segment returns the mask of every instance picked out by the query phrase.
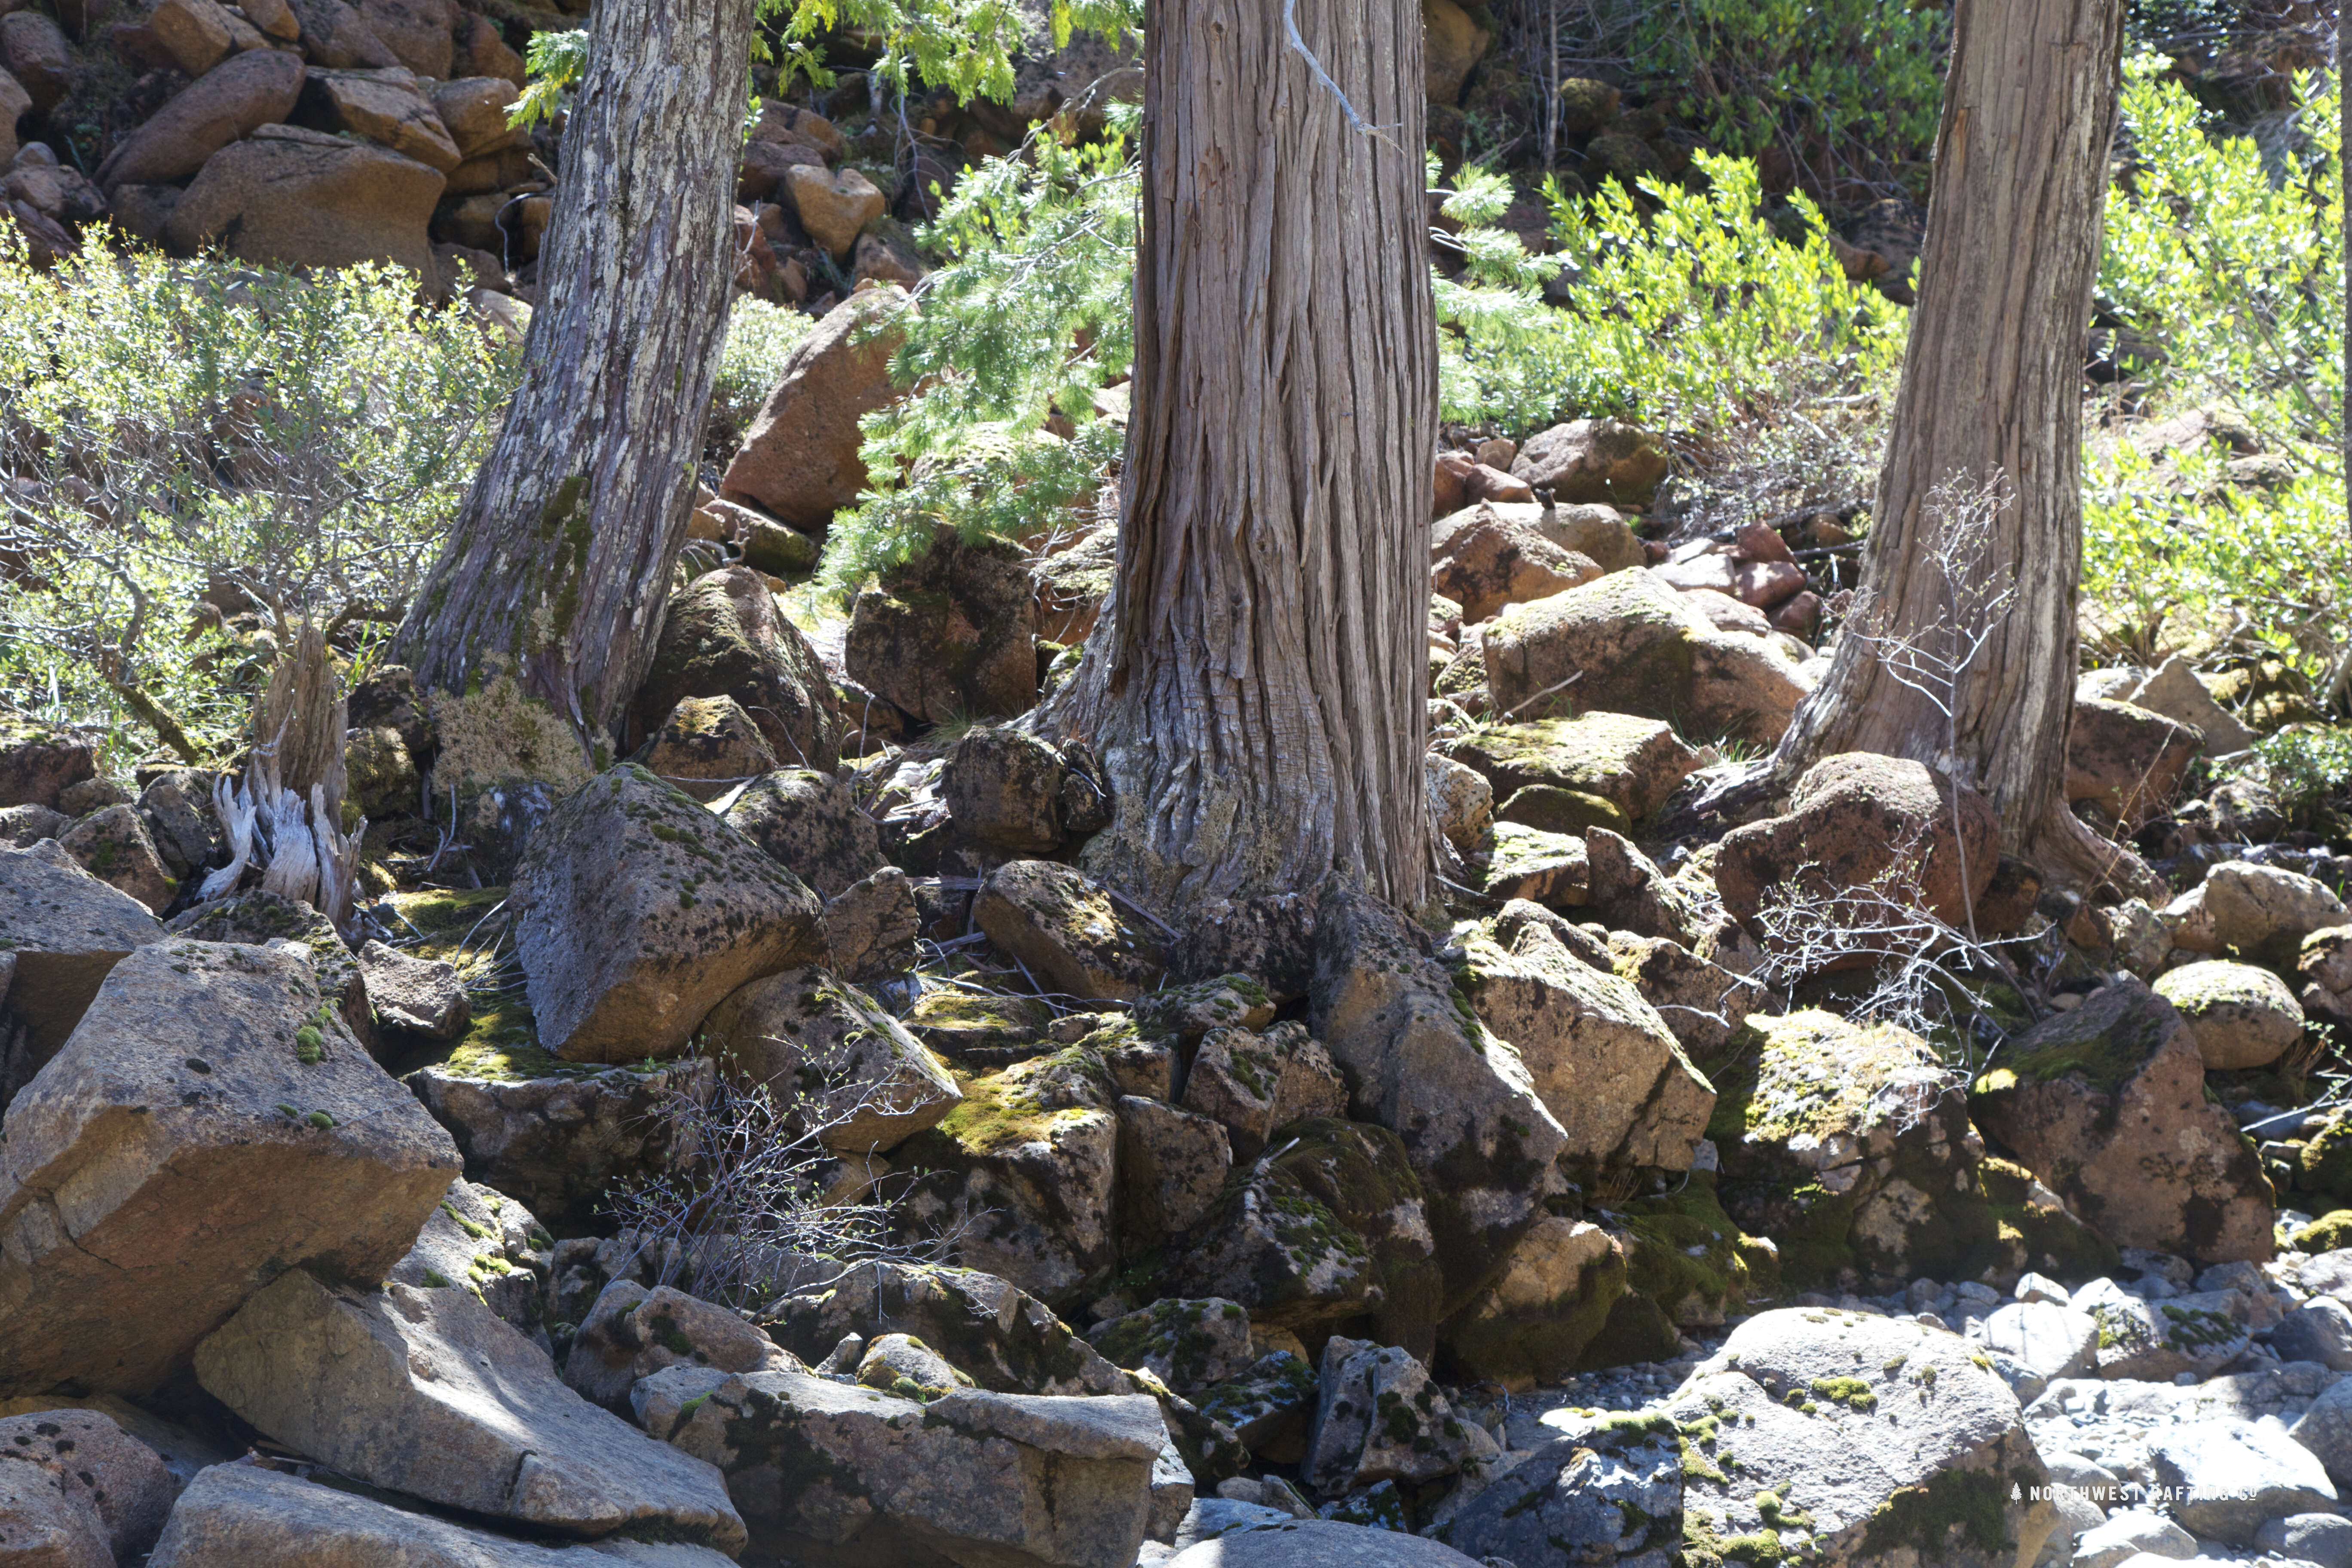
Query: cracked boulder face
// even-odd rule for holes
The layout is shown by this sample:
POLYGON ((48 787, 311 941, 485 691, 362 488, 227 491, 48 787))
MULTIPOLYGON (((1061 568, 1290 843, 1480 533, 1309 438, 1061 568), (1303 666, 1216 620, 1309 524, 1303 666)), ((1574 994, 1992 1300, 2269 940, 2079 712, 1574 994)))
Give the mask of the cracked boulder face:
POLYGON ((902 1222, 913 1234, 954 1236, 950 1255, 961 1265, 1002 1276, 1055 1306, 1081 1301, 1108 1279, 1117 1264, 1118 1246, 1113 1203, 1118 1126, 1116 1087, 1099 1056, 1079 1046, 962 1083, 963 1098, 937 1125, 907 1141, 893 1156, 894 1168, 911 1174, 911 1186, 899 1202, 902 1222))
POLYGON ((194 1346, 294 1258, 363 1281, 378 1280, 406 1251, 458 1170, 451 1140, 356 1041, 319 988, 305 950, 214 944, 174 939, 142 947, 116 965, 68 1043, 9 1107, 0 1179, 0 1393, 36 1393, 71 1380, 94 1392, 133 1393, 154 1387, 185 1366, 194 1346))
POLYGON ((283 1275, 197 1347, 194 1368, 204 1389, 263 1432, 356 1479, 468 1512, 587 1539, 651 1526, 731 1552, 744 1544, 743 1527, 713 1469, 655 1441, 564 1386, 543 1352, 464 1289, 388 1286, 379 1292, 329 1286, 299 1268, 283 1275))
POLYGON ((554 1056, 575 1061, 625 1062, 677 1056, 714 1005, 746 982, 825 956, 821 904, 806 885, 720 819, 639 768, 625 764, 599 775, 570 795, 532 837, 509 894, 518 916, 515 940, 540 1039, 554 1056))
POLYGON ((546 1349, 543 1318, 544 1286, 551 1268, 553 1237, 522 1204, 496 1191, 459 1178, 427 1217, 415 1245, 387 1276, 393 1282, 425 1289, 461 1289, 472 1291, 502 1320, 546 1349))
POLYGON ((1123 1256, 1136 1258, 1198 1224, 1223 1192, 1234 1160, 1227 1128, 1208 1117, 1180 1110, 1150 1098, 1125 1094, 1117 1101, 1120 1125, 1118 1152, 1120 1247, 1123 1256))
POLYGON ((2009 1042, 1973 1085, 1969 1104, 1979 1125, 2098 1232, 2118 1245, 2174 1252, 2201 1264, 2267 1260, 2273 1254, 2273 1194, 2255 1151, 2221 1105, 2208 1100, 2198 1042, 2173 1005, 2136 979, 2125 976, 2009 1042))
POLYGON ((1150 1516, 1151 1470, 1168 1439, 1160 1406, 1142 1394, 1072 1400, 959 1389, 925 1403, 791 1371, 732 1374, 680 1369, 662 1375, 670 1394, 698 1388, 654 1429, 680 1450, 718 1467, 762 1549, 801 1560, 906 1563, 933 1560, 1034 1568, 1130 1568, 1150 1516))
POLYGON ((1520 1054, 1485 1029, 1422 934, 1394 909, 1361 894, 1338 889, 1326 897, 1318 916, 1316 969, 1310 997, 1310 1028, 1348 1078, 1351 1115, 1393 1130, 1423 1191, 1427 1222, 1443 1277, 1446 1310, 1463 1305, 1484 1283, 1538 1215, 1556 1177, 1554 1163, 1570 1143, 1566 1131, 1539 1097, 1520 1054))
POLYGON ((948 1115, 963 1097, 945 1065, 866 994, 819 968, 793 969, 751 982, 721 1002, 706 1021, 700 1037, 726 1076, 744 1088, 764 1087, 795 1123, 814 1131, 824 1148, 844 1156, 886 1153, 948 1115))
MULTIPOLYGON (((1925 1274, 1942 1279, 2011 1276, 2029 1267, 2053 1268, 2044 1254, 2065 1247, 2074 1227, 2050 1194, 2033 1215, 1999 1198, 1984 1165, 1984 1142, 1969 1122, 1968 1105, 1927 1042, 1892 1025, 1859 1026, 1822 1011, 1806 1010, 1769 1020, 1749 1020, 1759 1039, 1725 1069, 1711 1136, 1719 1150, 1722 1204, 1743 1230, 1777 1242, 1786 1281, 1794 1288, 1893 1287, 1925 1274)), ((2070 1259, 2059 1258, 2055 1271, 2074 1274, 2070 1259)))
POLYGON ((164 930, 138 900, 90 875, 52 842, 20 850, 0 848, 0 1004, 5 1004, 0 1025, 25 1030, 25 1061, 8 1063, 10 1089, 55 1055, 73 1030, 109 973, 128 952, 163 938, 164 930))
POLYGON ((2059 1518, 2053 1503, 2034 1499, 2049 1480, 2014 1396, 1980 1352, 1958 1336, 1908 1321, 1800 1308, 1762 1313, 1735 1330, 1714 1357, 1700 1364, 1664 1410, 1683 1445, 1684 1560, 1696 1564, 1754 1561, 1760 1546, 1838 1566, 1902 1562, 1926 1568, 2010 1568, 2035 1562, 2059 1518))
POLYGON ((178 883, 169 872, 144 819, 134 806, 119 803, 83 817, 58 837, 59 846, 100 880, 131 896, 152 911, 160 913, 169 906, 178 892, 178 883))

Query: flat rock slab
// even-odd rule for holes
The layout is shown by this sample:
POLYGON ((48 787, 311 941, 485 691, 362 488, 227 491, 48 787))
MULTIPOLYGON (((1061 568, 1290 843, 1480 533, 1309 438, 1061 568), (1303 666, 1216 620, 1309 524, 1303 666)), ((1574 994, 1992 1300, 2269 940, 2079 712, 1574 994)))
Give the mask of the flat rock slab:
POLYGON ((185 1365, 196 1344, 295 1259, 360 1280, 380 1279, 404 1253, 458 1171, 458 1153, 447 1135, 368 1055, 320 990, 306 948, 267 949, 174 939, 141 947, 116 965, 65 1047, 10 1105, 0 1156, 0 1394, 38 1394, 72 1379, 83 1391, 133 1394, 154 1386, 185 1365))
POLYGON ((112 967, 131 950, 161 940, 164 930, 142 903, 87 872, 52 841, 22 850, 0 849, 0 1000, 29 1030, 33 1060, 43 1063, 64 1044, 112 967))
POLYGON ((731 1559, 719 1552, 692 1544, 622 1542, 561 1547, 514 1541, 390 1506, 257 1466, 238 1462, 205 1470, 182 1497, 147 1568, 727 1568, 731 1559))
POLYGON ((708 1465, 653 1440, 563 1385, 544 1353, 464 1289, 388 1286, 379 1293, 331 1288, 298 1270, 284 1275, 197 1349, 194 1366, 205 1389, 277 1440, 366 1482, 482 1515, 587 1537, 648 1524, 738 1552, 747 1538, 718 1473, 708 1465))

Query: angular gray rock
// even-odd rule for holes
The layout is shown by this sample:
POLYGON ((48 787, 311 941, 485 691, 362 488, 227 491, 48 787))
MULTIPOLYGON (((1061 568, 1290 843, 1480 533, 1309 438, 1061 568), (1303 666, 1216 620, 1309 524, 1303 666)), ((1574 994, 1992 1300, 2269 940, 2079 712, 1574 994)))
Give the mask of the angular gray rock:
POLYGON ((1191 1546, 1162 1562, 1159 1568, 1479 1568, 1479 1561, 1439 1542, 1395 1531, 1328 1521, 1286 1519, 1225 1533, 1191 1546))
POLYGON ((724 811, 726 821, 827 900, 885 868, 876 823, 859 808, 845 784, 830 776, 806 768, 786 768, 766 773, 748 784, 724 811))
POLYGON ((0 1464, 0 1494, 11 1499, 0 1504, 0 1542, 18 1563, 46 1562, 36 1553, 16 1558, 25 1548, 18 1522, 5 1517, 24 1500, 23 1470, 35 1469, 54 1479, 59 1491, 55 1513, 70 1516, 78 1512, 73 1500, 81 1500, 98 1515, 102 1562, 134 1563, 153 1545, 170 1513, 174 1493, 173 1480, 162 1458, 102 1412, 83 1408, 63 1408, 0 1419, 0 1455, 15 1463, 0 1464))
POLYGON ((1143 1097, 1129 1095, 1118 1099, 1118 1199, 1122 1240, 1129 1251, 1139 1252, 1174 1234, 1188 1231, 1206 1215, 1221 1194, 1234 1160, 1227 1129, 1213 1120, 1143 1097))
POLYGON ((27 1028, 31 1068, 45 1062, 64 1044, 111 969, 132 950, 162 939, 164 930, 141 902, 87 872, 52 841, 21 850, 0 848, 0 999, 11 1017, 27 1028))
POLYGON ((2283 1435, 2275 1425, 2236 1420, 2183 1422, 2158 1432, 2148 1443, 2155 1480, 2165 1488, 2173 1517, 2196 1534, 2242 1547, 2252 1545, 2260 1528, 2266 1521, 2334 1508, 2338 1495, 2316 1456, 2283 1435))
POLYGON ((328 1287, 299 1268, 282 1276, 197 1348, 194 1368, 205 1389, 262 1431, 355 1479, 452 1508, 571 1535, 594 1538, 635 1526, 671 1530, 732 1553, 744 1544, 743 1524, 710 1468, 654 1441, 562 1385, 545 1354, 466 1291, 389 1285, 380 1294, 328 1287))
POLYGON ((462 1037, 472 1013, 461 977, 448 961, 420 959, 371 939, 360 949, 359 963, 365 979, 367 998, 380 1024, 435 1041, 448 1042, 462 1037))
POLYGON ((247 1461, 208 1468, 183 1495, 146 1568, 724 1568, 732 1561, 725 1554, 698 1545, 622 1541, 560 1547, 509 1539, 311 1482, 247 1461))
POLYGON ((1180 1394, 1195 1394, 1242 1372, 1253 1363, 1250 1319, 1240 1304, 1213 1298, 1196 1300, 1164 1298, 1146 1309, 1099 1323, 1087 1332, 1088 1341, 1116 1365, 1149 1371, 1180 1394))
POLYGON ((2332 1296, 2319 1296, 2304 1302, 2280 1321, 2271 1331, 2271 1345, 2283 1360, 2316 1362, 2336 1372, 2352 1372, 2352 1310, 2332 1296))
POLYGON ((2249 1348, 2248 1332, 2233 1313, 2242 1300, 2232 1292, 2199 1292, 2150 1300, 2133 1296, 2110 1280, 2095 1280, 2073 1294, 2073 1309, 2092 1318, 2096 1325, 2094 1354, 2100 1377, 2167 1382, 2187 1372, 2200 1380, 2210 1377, 2249 1348))
POLYGON ((1266 1447, 1288 1430, 1301 1429, 1318 1400, 1319 1384, 1314 1370, 1299 1354, 1279 1349, 1263 1356, 1203 1395, 1199 1405, 1202 1414, 1229 1426, 1253 1452, 1266 1447))
POLYGON ((406 1250, 458 1169, 452 1141, 362 1048, 320 992, 305 949, 245 947, 174 939, 141 947, 115 966, 66 1046, 9 1107, 0 1175, 0 1393, 38 1392, 73 1378, 90 1391, 132 1393, 153 1387, 184 1364, 190 1351, 276 1274, 299 1258, 359 1281, 380 1279, 406 1250))
POLYGON ((778 1106, 815 1131, 824 1147, 844 1156, 885 1153, 947 1116, 963 1098, 946 1065, 864 992, 821 969, 804 966, 753 980, 718 1003, 705 1021, 699 1037, 727 1077, 745 1088, 765 1085, 778 1106))
POLYGON ((1401 1348, 1380 1346, 1333 1335, 1323 1351, 1318 1403, 1310 1427, 1302 1478, 1319 1493, 1331 1496, 1355 1492, 1386 1480, 1418 1484, 1454 1472, 1473 1450, 1467 1428, 1458 1420, 1424 1366, 1401 1348))
POLYGON ((109 1545, 107 1529, 88 1488, 78 1485, 67 1468, 51 1458, 0 1465, 0 1546, 13 1562, 46 1568, 114 1568, 115 1558, 109 1545))
POLYGON ((2294 1561, 2315 1563, 2320 1568, 2346 1568, 2352 1563, 2352 1520, 2334 1512, 2311 1512, 2266 1521, 2256 1531, 2253 1546, 2267 1553, 2294 1561))
POLYGON ((847 1269, 823 1289, 786 1297, 768 1310, 765 1326, 781 1345, 812 1364, 822 1362, 850 1334, 869 1342, 895 1332, 917 1337, 987 1391, 1058 1395, 1121 1394, 1133 1392, 1132 1381, 1035 1299, 1003 1279, 971 1269, 905 1266, 877 1261, 847 1269))
POLYGON ((1165 971, 1165 959, 1157 932, 1128 918, 1104 889, 1070 867, 1045 861, 1011 861, 988 876, 972 904, 972 921, 1001 952, 1026 965, 1044 985, 1077 998, 1137 1000, 1147 993, 1165 971))
POLYGON ((1985 1322, 1985 1342, 1988 1348, 2019 1359, 2043 1379, 2081 1376, 2095 1367, 2100 1338, 2100 1322, 2089 1313, 2046 1302, 2014 1302, 1997 1309, 1985 1322))
POLYGON ((569 796, 533 835, 512 882, 517 945, 541 1041, 553 1055, 574 1060, 617 1062, 677 1056, 713 1006, 748 981, 825 956, 820 903, 806 885, 720 819, 639 768, 625 764, 600 774, 569 796))
POLYGON ((778 1346, 759 1328, 730 1310, 664 1285, 650 1290, 634 1280, 617 1279, 604 1289, 578 1329, 562 1371, 564 1383, 593 1403, 621 1415, 630 1411, 630 1391, 642 1380, 672 1366, 712 1367, 726 1373, 806 1369, 800 1361, 778 1346))
POLYGON ((1682 1439, 1670 1417, 1636 1415, 1583 1418, 1563 1428, 1564 1435, 1534 1449, 1482 1489, 1433 1532, 1437 1538, 1481 1559, 1504 1558, 1515 1563, 1665 1563, 1684 1546, 1684 1454, 1682 1439))
POLYGON ((502 1320, 542 1345, 543 1285, 551 1265, 552 1237, 522 1204, 492 1189, 459 1178, 428 1216, 414 1246, 387 1276, 392 1281, 422 1289, 455 1289, 473 1291, 502 1320))

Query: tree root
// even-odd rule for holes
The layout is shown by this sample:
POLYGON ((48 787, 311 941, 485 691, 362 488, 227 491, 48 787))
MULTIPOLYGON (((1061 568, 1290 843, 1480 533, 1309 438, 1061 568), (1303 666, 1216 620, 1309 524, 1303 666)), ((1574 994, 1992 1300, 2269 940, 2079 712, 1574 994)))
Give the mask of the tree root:
POLYGON ((2100 837, 2063 805, 2053 805, 2033 832, 2021 837, 2023 854, 2042 872, 2048 885, 2091 896, 2105 886, 2122 898, 2140 898, 2158 907, 2169 900, 2169 887, 2133 850, 2100 837))

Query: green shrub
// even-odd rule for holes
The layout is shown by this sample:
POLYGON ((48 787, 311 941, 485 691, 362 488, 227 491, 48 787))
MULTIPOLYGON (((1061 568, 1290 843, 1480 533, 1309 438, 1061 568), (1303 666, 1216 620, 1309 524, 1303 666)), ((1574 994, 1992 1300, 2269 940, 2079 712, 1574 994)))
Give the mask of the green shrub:
POLYGON ((55 718, 103 725, 119 751, 148 744, 126 720, 161 729, 175 721, 198 749, 231 735, 246 716, 238 668, 257 676, 270 645, 235 637, 217 614, 191 618, 205 597, 220 609, 255 608, 274 637, 307 616, 334 627, 338 646, 362 652, 392 630, 482 458, 519 371, 520 353, 483 331, 463 308, 418 309, 410 275, 384 266, 352 267, 312 279, 254 267, 92 251, 89 261, 48 274, 31 269, 16 245, 0 245, 0 476, 15 475, 0 525, 0 689, 55 718))
POLYGON ((814 328, 815 322, 802 311, 746 296, 736 296, 728 317, 721 360, 713 394, 708 445, 715 452, 731 451, 740 442, 761 403, 781 379, 785 360, 814 328))
POLYGON ((2291 820, 2299 828, 2334 835, 2340 816, 2352 817, 2352 728, 2299 722, 2258 740, 2256 749, 2269 783, 2291 820))

